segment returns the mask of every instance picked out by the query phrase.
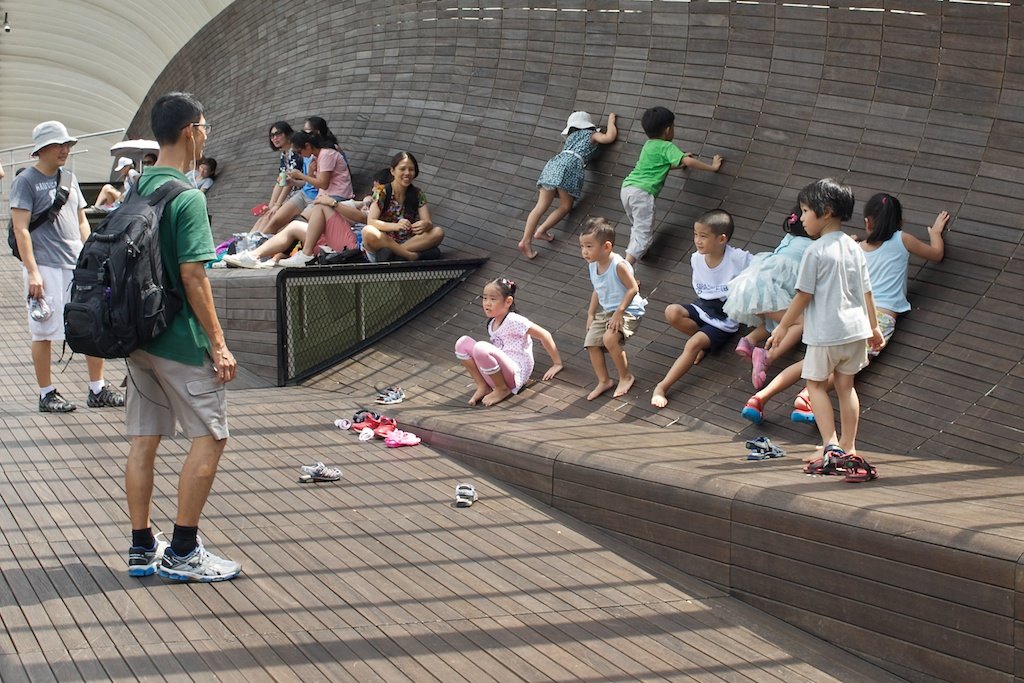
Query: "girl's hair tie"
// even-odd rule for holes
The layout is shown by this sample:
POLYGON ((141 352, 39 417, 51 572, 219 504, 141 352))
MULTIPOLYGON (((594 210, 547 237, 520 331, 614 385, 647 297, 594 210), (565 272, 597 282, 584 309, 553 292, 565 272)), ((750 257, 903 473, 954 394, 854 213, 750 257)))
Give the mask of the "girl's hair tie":
POLYGON ((883 196, 881 201, 883 205, 887 205, 888 203, 888 196, 883 196))
POLYGON ((798 220, 798 218, 797 214, 793 213, 791 213, 788 218, 787 222, 792 225, 793 224, 798 220))

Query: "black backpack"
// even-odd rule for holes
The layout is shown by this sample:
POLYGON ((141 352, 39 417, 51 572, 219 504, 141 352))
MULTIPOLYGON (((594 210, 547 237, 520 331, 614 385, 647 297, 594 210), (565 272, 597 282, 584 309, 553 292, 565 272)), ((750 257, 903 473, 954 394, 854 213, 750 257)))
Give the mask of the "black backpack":
POLYGON ((119 207, 107 216, 84 244, 75 269, 71 300, 65 307, 64 317, 66 341, 73 351, 100 358, 123 358, 164 332, 182 306, 181 295, 172 286, 163 266, 161 255, 159 223, 166 204, 191 187, 177 180, 169 180, 147 197, 131 191, 119 207))

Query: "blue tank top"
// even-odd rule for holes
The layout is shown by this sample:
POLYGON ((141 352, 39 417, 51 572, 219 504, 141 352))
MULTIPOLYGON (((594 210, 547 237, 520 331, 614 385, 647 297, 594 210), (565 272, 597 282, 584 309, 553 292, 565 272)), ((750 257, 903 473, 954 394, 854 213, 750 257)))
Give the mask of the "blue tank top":
POLYGON ((890 239, 882 243, 874 250, 864 252, 872 288, 873 297, 876 308, 883 308, 899 313, 909 311, 911 307, 907 297, 907 273, 910 254, 904 244, 901 231, 896 231, 890 239))
MULTIPOLYGON (((619 255, 612 252, 610 265, 604 273, 598 274, 598 263, 594 262, 588 264, 590 277, 602 310, 613 313, 620 305, 626 292, 626 288, 617 274, 617 267, 620 262, 625 262, 632 273, 632 267, 619 255)), ((637 293, 625 311, 636 317, 644 315, 646 303, 648 302, 637 293)))

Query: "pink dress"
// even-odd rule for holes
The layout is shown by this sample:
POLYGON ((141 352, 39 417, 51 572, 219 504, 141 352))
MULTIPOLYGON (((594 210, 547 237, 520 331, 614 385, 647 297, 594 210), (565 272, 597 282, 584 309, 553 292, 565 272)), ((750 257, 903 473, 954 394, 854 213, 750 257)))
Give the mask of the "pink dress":
POLYGON ((512 393, 517 393, 531 376, 534 368, 533 339, 527 332, 534 325, 530 320, 517 313, 509 312, 498 328, 493 330, 493 320, 488 323, 487 330, 490 337, 491 344, 505 353, 514 365, 512 369, 515 377, 515 386, 512 393))

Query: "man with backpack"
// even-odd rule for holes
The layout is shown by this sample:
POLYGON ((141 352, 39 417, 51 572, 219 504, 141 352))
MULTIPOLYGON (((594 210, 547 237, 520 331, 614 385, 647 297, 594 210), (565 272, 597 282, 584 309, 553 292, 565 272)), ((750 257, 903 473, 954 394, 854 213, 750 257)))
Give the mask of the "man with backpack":
MULTIPOLYGON (((235 378, 236 361, 226 346, 204 264, 216 257, 204 193, 190 188, 167 203, 159 224, 160 251, 167 280, 179 294, 183 304, 164 332, 128 356, 129 382, 126 412, 127 432, 131 439, 125 478, 132 532, 128 574, 134 576, 158 575, 172 580, 212 582, 233 579, 240 571, 240 564, 207 552, 198 536, 198 523, 228 438, 225 383, 235 378), (156 452, 163 436, 174 437, 176 421, 192 443, 179 475, 177 516, 170 545, 157 542, 150 523, 156 452)), ((160 147, 158 159, 139 179, 135 190, 145 198, 171 180, 186 182, 185 168, 203 156, 203 148, 212 127, 205 121, 202 105, 189 93, 173 92, 158 98, 151 112, 151 127, 160 147)))
MULTIPOLYGON (((68 413, 78 406, 63 398, 52 383, 52 342, 64 340, 63 308, 70 299, 72 277, 79 253, 91 230, 84 212, 86 204, 74 174, 63 168, 77 139, 69 135, 65 126, 56 120, 38 124, 32 132, 34 145, 31 153, 38 161, 14 178, 10 192, 11 219, 18 257, 22 260, 25 290, 29 306, 29 330, 32 341, 31 353, 39 394, 39 412, 68 413)), ((106 384, 103 378, 104 362, 102 358, 86 356, 89 385, 87 400, 88 407, 119 407, 124 405, 124 396, 106 384)))

